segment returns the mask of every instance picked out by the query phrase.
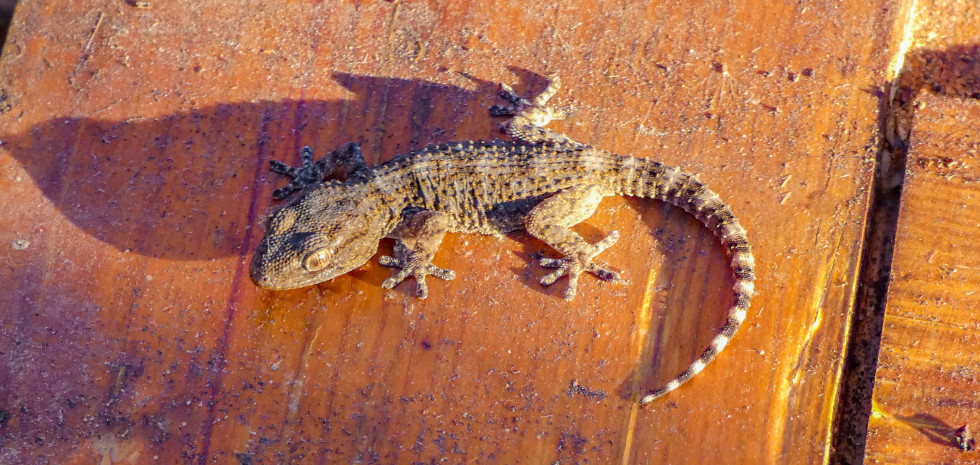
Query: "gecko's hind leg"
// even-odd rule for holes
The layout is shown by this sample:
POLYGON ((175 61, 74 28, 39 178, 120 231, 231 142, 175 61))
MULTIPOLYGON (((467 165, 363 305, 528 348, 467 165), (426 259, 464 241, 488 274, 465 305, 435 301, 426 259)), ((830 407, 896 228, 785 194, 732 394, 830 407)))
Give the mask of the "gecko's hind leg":
POLYGON ((547 88, 531 100, 521 97, 508 85, 500 83, 500 95, 510 103, 510 106, 494 105, 488 109, 492 116, 512 116, 510 120, 501 125, 501 129, 510 136, 523 142, 539 144, 570 144, 576 146, 585 146, 561 134, 544 128, 551 120, 563 120, 570 115, 567 111, 549 106, 547 102, 560 88, 560 78, 556 75, 550 75, 547 88))
POLYGON ((564 294, 565 300, 572 300, 576 295, 578 278, 584 272, 589 272, 604 280, 615 282, 622 281, 619 274, 606 268, 605 264, 593 259, 600 253, 615 243, 620 235, 614 230, 596 244, 590 244, 569 228, 591 216, 603 197, 601 189, 596 186, 577 186, 559 192, 544 200, 532 209, 525 221, 526 230, 564 255, 564 258, 542 258, 539 262, 541 266, 558 269, 539 280, 544 285, 551 285, 563 276, 568 276, 568 286, 564 294))

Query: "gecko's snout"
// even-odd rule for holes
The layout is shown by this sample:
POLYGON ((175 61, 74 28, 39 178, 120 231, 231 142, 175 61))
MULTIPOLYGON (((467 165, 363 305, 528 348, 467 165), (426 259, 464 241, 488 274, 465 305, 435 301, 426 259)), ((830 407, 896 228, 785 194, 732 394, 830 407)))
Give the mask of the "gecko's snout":
POLYGON ((275 273, 270 270, 270 267, 264 266, 261 258, 257 255, 256 255, 250 267, 249 272, 251 278, 255 285, 263 289, 276 290, 289 289, 289 286, 284 286, 281 281, 276 279, 275 273))
POLYGON ((252 280, 258 287, 263 288, 270 288, 272 284, 271 280, 266 276, 264 276, 260 273, 256 272, 255 268, 250 268, 250 276, 252 280))
POLYGON ((265 259, 267 248, 266 240, 263 240, 256 249, 251 260, 249 268, 249 275, 253 282, 260 288, 268 288, 272 287, 272 281, 266 270, 265 259))

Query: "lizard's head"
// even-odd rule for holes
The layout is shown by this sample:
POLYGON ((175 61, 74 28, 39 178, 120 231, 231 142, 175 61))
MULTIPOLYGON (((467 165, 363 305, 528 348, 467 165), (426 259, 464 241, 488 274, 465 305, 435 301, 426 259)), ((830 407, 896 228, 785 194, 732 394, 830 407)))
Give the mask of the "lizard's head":
POLYGON ((267 222, 266 234, 254 253, 250 268, 251 279, 260 287, 268 289, 291 289, 317 284, 348 272, 366 263, 377 250, 379 241, 383 238, 390 214, 377 197, 356 189, 349 189, 337 184, 327 184, 306 192, 295 202, 274 213, 267 222))

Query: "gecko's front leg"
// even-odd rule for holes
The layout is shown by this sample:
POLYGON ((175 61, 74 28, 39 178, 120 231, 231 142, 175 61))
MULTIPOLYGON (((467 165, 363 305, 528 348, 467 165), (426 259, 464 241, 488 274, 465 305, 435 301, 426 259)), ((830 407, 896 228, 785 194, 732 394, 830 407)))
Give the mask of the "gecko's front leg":
POLYGON ((428 293, 425 278, 430 275, 446 280, 455 279, 455 272, 435 266, 431 262, 449 226, 449 217, 443 213, 425 210, 404 214, 403 221, 387 236, 396 240, 394 251, 395 257, 385 256, 379 257, 379 263, 385 266, 401 268, 398 272, 383 282, 382 286, 387 289, 392 289, 410 275, 416 279, 417 298, 425 299, 428 293))
POLYGON ((547 105, 548 100, 560 89, 560 78, 556 75, 550 75, 547 88, 531 100, 522 97, 506 84, 500 83, 500 96, 509 101, 510 105, 495 105, 489 108, 490 114, 494 116, 512 116, 510 120, 501 125, 501 129, 513 138, 524 142, 538 144, 565 144, 584 147, 585 145, 571 139, 566 135, 555 132, 544 127, 552 120, 561 120, 567 118, 569 114, 567 111, 547 105))
POLYGON ((277 160, 270 160, 271 170, 292 179, 288 185, 273 192, 273 197, 278 200, 282 200, 294 192, 300 191, 319 184, 329 175, 339 168, 343 169, 345 177, 349 178, 367 169, 367 166, 358 143, 349 142, 313 163, 313 151, 311 147, 305 145, 301 151, 301 167, 292 167, 277 160))

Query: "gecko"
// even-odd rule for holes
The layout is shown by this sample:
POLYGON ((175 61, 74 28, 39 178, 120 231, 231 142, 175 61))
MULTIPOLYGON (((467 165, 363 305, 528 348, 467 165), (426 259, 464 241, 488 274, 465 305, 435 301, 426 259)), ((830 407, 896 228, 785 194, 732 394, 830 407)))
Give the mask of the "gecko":
POLYGON ((579 277, 587 272, 605 281, 622 282, 621 276, 595 257, 618 241, 619 233, 614 230, 595 243, 589 243, 570 228, 590 217, 605 196, 631 196, 665 201, 691 213, 716 235, 729 257, 734 278, 733 299, 726 322, 697 360, 671 381, 639 399, 642 406, 674 390, 703 370, 727 345, 745 319, 754 290, 755 265, 750 242, 732 209, 695 177, 679 169, 644 157, 622 156, 584 144, 544 127, 551 121, 565 119, 569 113, 546 103, 559 89, 561 81, 553 74, 545 90, 532 99, 522 97, 506 84, 500 84, 500 94, 510 105, 494 105, 489 109, 492 116, 510 117, 501 127, 512 140, 457 141, 413 150, 374 167, 368 167, 358 144, 348 142, 315 162, 311 147, 302 148, 299 168, 272 160, 272 171, 291 177, 290 183, 272 194, 280 200, 301 191, 295 200, 272 214, 266 221, 266 231, 255 251, 249 269, 252 280, 261 288, 279 290, 299 288, 330 280, 362 266, 375 255, 383 238, 395 239, 394 256, 379 256, 379 264, 397 269, 381 286, 390 290, 410 276, 414 278, 417 298, 425 299, 428 293, 426 277, 453 280, 456 273, 431 263, 447 231, 496 235, 523 229, 561 254, 560 258, 540 257, 538 265, 554 270, 539 279, 546 286, 567 278, 563 298, 570 301, 576 296, 579 277), (328 179, 342 171, 345 180, 328 179))

